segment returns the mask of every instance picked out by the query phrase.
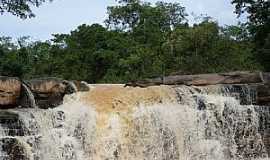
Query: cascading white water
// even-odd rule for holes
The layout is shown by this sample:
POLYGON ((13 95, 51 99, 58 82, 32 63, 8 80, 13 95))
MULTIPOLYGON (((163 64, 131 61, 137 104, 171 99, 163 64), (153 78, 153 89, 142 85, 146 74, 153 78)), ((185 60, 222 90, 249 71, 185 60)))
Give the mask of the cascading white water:
POLYGON ((37 107, 34 96, 29 87, 24 83, 22 83, 22 87, 24 88, 26 96, 26 101, 27 101, 29 102, 25 102, 30 106, 27 107, 32 108, 37 108, 37 107))
MULTIPOLYGON (((1 129, 0 136, 2 148, 0 152, 0 159, 19 160, 125 160, 251 160, 268 159, 267 148, 262 135, 261 114, 260 106, 248 105, 241 105, 239 100, 231 96, 230 91, 219 86, 203 88, 183 86, 161 86, 145 88, 132 88, 119 85, 92 85, 90 91, 85 93, 78 93, 65 97, 64 104, 56 108, 44 110, 40 109, 22 109, 5 111, 19 116, 11 116, 10 121, 1 120, 1 129), (5 145, 7 139, 13 140, 9 147, 17 148, 26 155, 20 158, 19 154, 10 158, 14 152, 9 151, 5 145), (16 133, 5 131, 15 129, 16 133)), ((0 117, 0 119, 8 119, 0 117)))

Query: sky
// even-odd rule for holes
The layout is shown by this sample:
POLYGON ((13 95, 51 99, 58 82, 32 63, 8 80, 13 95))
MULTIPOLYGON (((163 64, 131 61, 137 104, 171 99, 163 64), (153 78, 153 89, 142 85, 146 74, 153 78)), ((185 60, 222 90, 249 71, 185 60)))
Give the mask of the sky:
MULTIPOLYGON (((76 29, 76 27, 82 24, 86 24, 101 23, 106 19, 106 11, 107 7, 116 4, 115 0, 55 0, 50 3, 45 3, 38 8, 32 8, 37 17, 34 18, 23 20, 20 19, 7 13, 0 16, 0 36, 9 36, 14 38, 18 38, 24 36, 28 36, 32 37, 32 40, 47 40, 52 38, 51 34, 62 33, 68 33, 72 30, 76 29)), ((228 25, 237 24, 238 20, 233 12, 234 8, 231 4, 231 0, 162 0, 168 2, 177 2, 186 8, 187 13, 190 15, 189 19, 191 23, 195 21, 191 13, 194 13, 195 15, 206 14, 212 17, 216 20, 222 25, 228 25)), ((157 0, 147 0, 147 2, 155 3, 157 0)))

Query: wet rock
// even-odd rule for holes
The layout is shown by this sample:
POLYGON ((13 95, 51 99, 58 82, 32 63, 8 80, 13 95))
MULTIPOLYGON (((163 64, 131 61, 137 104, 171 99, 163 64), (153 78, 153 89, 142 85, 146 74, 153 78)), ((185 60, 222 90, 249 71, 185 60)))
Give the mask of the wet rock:
POLYGON ((10 136, 23 136, 28 134, 27 131, 27 130, 22 122, 19 118, 19 116, 18 114, 7 111, 1 111, 0 113, 0 117, 1 133, 5 133, 5 135, 10 136))
POLYGON ((266 105, 270 106, 270 84, 264 84, 266 85, 262 85, 258 86, 257 91, 257 104, 260 105, 266 105))
POLYGON ((260 84, 232 84, 228 85, 224 85, 223 89, 223 93, 225 93, 225 96, 230 96, 234 97, 239 101, 241 105, 248 105, 257 104, 257 89, 260 84))
POLYGON ((267 73, 262 73, 261 76, 262 79, 265 84, 270 84, 270 72, 265 72, 267 73))
POLYGON ((0 109, 13 108, 17 107, 30 108, 35 108, 37 107, 46 109, 47 108, 51 108, 59 106, 63 102, 63 98, 66 94, 70 94, 74 93, 78 91, 89 91, 89 87, 88 87, 87 83, 79 81, 70 81, 64 80, 57 78, 42 78, 34 79, 27 81, 21 81, 17 78, 9 77, 0 77, 0 109))
POLYGON ((1 146, 1 152, 0 159, 3 160, 29 160, 29 157, 26 157, 29 155, 27 155, 25 147, 20 143, 18 139, 9 137, 11 138, 4 138, 0 139, 0 144, 1 142, 0 148, 1 146))
POLYGON ((90 89, 87 83, 83 81, 73 81, 75 85, 76 86, 78 91, 85 92, 89 91, 90 89))
POLYGON ((62 82, 66 87, 65 88, 65 94, 70 94, 74 93, 78 91, 77 87, 74 82, 65 80, 62 82))
POLYGON ((28 85, 32 92, 33 92, 37 106, 41 108, 51 108, 59 106, 63 102, 63 98, 65 95, 66 94, 70 94, 75 92, 75 90, 70 88, 72 88, 70 85, 70 84, 65 81, 61 79, 55 78, 42 78, 38 79, 34 79, 27 82, 28 85))
POLYGON ((16 106, 18 102, 19 96, 20 98, 21 87, 21 83, 19 79, 18 78, 10 77, 1 77, 0 75, 0 107, 1 109, 6 108, 8 108, 16 106))
POLYGON ((60 92, 64 92, 65 90, 65 85, 61 82, 63 82, 63 80, 58 78, 54 78, 50 77, 51 78, 42 78, 34 79, 27 81, 27 83, 30 88, 33 92, 40 93, 47 93, 60 92))

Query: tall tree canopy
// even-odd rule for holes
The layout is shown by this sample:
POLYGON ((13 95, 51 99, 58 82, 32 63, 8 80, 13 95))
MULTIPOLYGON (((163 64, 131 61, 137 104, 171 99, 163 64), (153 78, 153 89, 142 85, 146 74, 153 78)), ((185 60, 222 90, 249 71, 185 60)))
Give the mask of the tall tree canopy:
POLYGON ((232 3, 235 4, 236 9, 236 13, 240 16, 242 14, 246 12, 249 14, 248 17, 251 23, 255 25, 264 25, 270 22, 270 16, 269 18, 270 10, 269 12, 270 5, 270 1, 266 0, 233 0, 232 3))
MULTIPOLYGON (((74 30, 67 34, 55 34, 52 40, 44 42, 37 41, 32 43, 25 37, 19 39, 14 43, 11 38, 5 37, 0 38, 0 75, 8 75, 29 78, 44 76, 53 76, 68 79, 84 80, 90 83, 119 83, 151 77, 162 76, 175 73, 182 74, 208 73, 215 72, 223 72, 241 70, 257 70, 262 68, 256 57, 258 57, 258 46, 250 33, 251 32, 246 25, 226 26, 219 26, 217 22, 208 17, 204 18, 192 26, 187 23, 185 8, 178 3, 174 3, 158 2, 154 4, 147 3, 137 0, 119 0, 119 5, 108 7, 108 19, 104 22, 108 27, 98 24, 87 25, 85 24, 79 26, 74 30)), ((260 64, 264 64, 270 64, 270 61, 260 64)), ((266 41, 263 46, 267 46, 266 41)))
POLYGON ((117 1, 122 5, 108 7, 108 11, 109 17, 105 22, 110 28, 115 29, 123 29, 121 30, 130 29, 135 29, 147 25, 152 25, 157 26, 164 30, 169 30, 181 24, 186 21, 186 17, 187 15, 185 11, 185 7, 183 7, 178 3, 167 3, 162 1, 158 2, 154 5, 151 5, 151 3, 143 2, 139 0, 121 0, 117 1))
POLYGON ((248 15, 248 24, 250 33, 252 34, 254 39, 253 39, 255 44, 256 44, 257 57, 262 64, 264 65, 266 70, 270 71, 270 18, 270 1, 268 0, 233 0, 232 3, 235 4, 236 10, 236 12, 239 16, 245 13, 249 14, 248 15))
POLYGON ((47 1, 53 1, 51 0, 0 0, 0 13, 2 14, 6 12, 10 13, 14 15, 24 19, 26 18, 30 18, 35 16, 35 15, 32 11, 31 6, 39 7, 41 4, 47 1))

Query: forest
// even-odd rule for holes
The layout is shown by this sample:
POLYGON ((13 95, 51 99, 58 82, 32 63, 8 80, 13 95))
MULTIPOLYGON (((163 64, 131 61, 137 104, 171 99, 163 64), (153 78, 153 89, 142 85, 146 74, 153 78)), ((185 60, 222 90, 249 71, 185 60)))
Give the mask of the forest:
MULTIPOLYGON (((0 75, 5 76, 14 76, 26 79, 38 77, 57 77, 72 80, 81 80, 91 83, 123 83, 140 79, 152 77, 159 77, 176 74, 186 74, 209 73, 223 72, 245 70, 253 70, 270 71, 270 1, 260 0, 232 0, 231 4, 235 6, 235 12, 239 17, 243 14, 247 14, 247 22, 239 23, 238 25, 222 26, 218 22, 207 16, 201 16, 197 22, 191 25, 188 21, 186 9, 178 3, 168 3, 160 1, 154 4, 137 0, 120 0, 116 6, 109 6, 107 10, 107 18, 103 24, 94 24, 90 25, 84 24, 79 26, 68 34, 62 34, 58 33, 54 34, 52 39, 45 41, 30 41, 28 37, 21 37, 15 41, 10 37, 0 37, 0 75)), ((0 2, 0 13, 9 12, 20 18, 28 18, 34 16, 27 4, 22 7, 4 5, 3 0, 0 2)))

